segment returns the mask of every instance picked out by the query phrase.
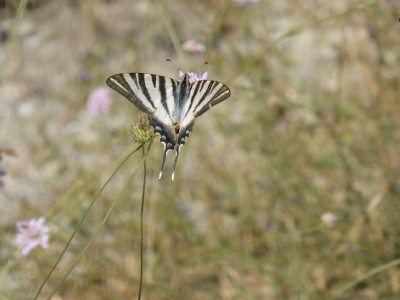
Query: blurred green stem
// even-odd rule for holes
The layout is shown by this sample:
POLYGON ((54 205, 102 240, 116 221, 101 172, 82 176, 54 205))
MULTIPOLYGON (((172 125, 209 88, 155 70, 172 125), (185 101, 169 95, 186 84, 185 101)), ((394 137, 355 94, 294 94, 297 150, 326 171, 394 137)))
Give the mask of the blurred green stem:
POLYGON ((165 9, 161 1, 155 0, 155 2, 159 9, 159 11, 168 33, 174 46, 181 67, 185 73, 187 72, 186 67, 185 59, 184 58, 184 54, 181 48, 179 39, 173 27, 173 25, 170 19, 168 18, 166 12, 165 14, 165 9))
POLYGON ((398 258, 386 264, 380 266, 372 270, 366 274, 352 281, 351 282, 335 292, 333 294, 332 298, 335 299, 339 297, 352 288, 363 281, 364 281, 373 276, 388 269, 395 266, 400 265, 400 258, 398 258))

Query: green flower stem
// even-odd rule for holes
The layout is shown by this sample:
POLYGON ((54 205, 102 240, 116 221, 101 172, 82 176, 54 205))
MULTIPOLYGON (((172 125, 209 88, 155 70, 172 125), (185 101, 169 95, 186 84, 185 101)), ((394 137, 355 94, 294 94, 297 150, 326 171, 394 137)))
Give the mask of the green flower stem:
MULTIPOLYGON (((80 221, 70 237, 66 245, 61 254, 40 286, 33 299, 36 300, 40 294, 44 287, 47 282, 60 262, 67 250, 77 232, 80 228, 83 222, 87 216, 91 208, 97 199, 99 197, 111 180, 126 161, 143 146, 141 145, 133 151, 127 155, 117 167, 96 195, 94 196, 85 212, 84 213, 80 221)), ((102 224, 92 240, 88 244, 82 252, 80 256, 60 282, 49 297, 46 299, 50 299, 52 295, 53 296, 55 292, 75 266, 84 255, 96 236, 97 236, 101 229, 104 224, 102 224)), ((145 158, 144 158, 135 170, 131 176, 128 181, 136 174, 145 158)), ((115 204, 115 202, 106 214, 105 221, 115 204)), ((125 190, 126 186, 125 186, 123 191, 125 190)))
POLYGON ((332 298, 333 299, 340 297, 342 295, 353 287, 360 283, 361 282, 377 274, 390 268, 395 266, 400 265, 400 258, 399 258, 380 266, 374 269, 362 276, 352 281, 348 284, 333 293, 332 298))

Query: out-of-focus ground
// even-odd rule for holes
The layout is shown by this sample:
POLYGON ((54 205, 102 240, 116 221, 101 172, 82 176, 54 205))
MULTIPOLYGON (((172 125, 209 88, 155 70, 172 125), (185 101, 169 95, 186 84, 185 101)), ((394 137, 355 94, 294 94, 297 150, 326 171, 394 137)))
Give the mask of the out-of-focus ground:
MULTIPOLYGON (((107 77, 119 72, 148 72, 178 78, 178 70, 165 60, 169 58, 186 70, 208 71, 210 79, 221 81, 230 87, 233 96, 197 120, 187 144, 182 150, 174 182, 170 180, 173 159, 171 154, 160 181, 158 177, 163 147, 155 138, 147 162, 147 182, 145 210, 145 271, 143 299, 397 299, 400 295, 400 270, 398 266, 384 267, 400 258, 400 157, 399 153, 400 91, 399 57, 400 53, 400 2, 394 1, 261 1, 241 5, 233 1, 166 1, 90 0, 27 1, 27 6, 19 7, 20 1, 2 0, 0 6, 0 149, 13 149, 17 157, 3 153, 0 168, 6 172, 0 192, 0 299, 31 299, 56 261, 91 200, 124 157, 137 146, 131 143, 129 128, 142 113, 116 93, 112 92, 113 104, 108 112, 94 116, 86 110, 86 100, 93 90, 104 85, 107 77), (49 249, 37 248, 23 258, 14 243, 16 222, 44 216, 51 231, 49 249), (181 46, 187 39, 194 39, 207 46, 204 54, 185 53, 181 46), (373 275, 367 273, 380 267, 381 271, 373 275), (199 67, 206 60, 209 65, 199 67)), ((61 285, 53 299, 131 299, 137 297, 140 265, 140 206, 143 175, 142 170, 133 179, 85 257, 61 285)), ((38 298, 49 296, 100 225, 102 220, 142 157, 138 151, 120 170, 96 202, 65 255, 38 298)))

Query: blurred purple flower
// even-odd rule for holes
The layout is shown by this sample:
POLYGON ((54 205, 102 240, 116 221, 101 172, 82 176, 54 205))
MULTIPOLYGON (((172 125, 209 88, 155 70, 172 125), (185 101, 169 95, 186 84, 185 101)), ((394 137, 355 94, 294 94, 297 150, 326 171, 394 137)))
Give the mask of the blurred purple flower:
POLYGON ((111 106, 112 102, 112 100, 109 93, 109 89, 105 87, 99 87, 92 91, 87 100, 87 110, 93 115, 99 115, 99 114, 108 112, 111 106))
POLYGON ((90 80, 90 75, 87 71, 83 70, 80 70, 77 74, 77 76, 78 80, 82 81, 86 81, 90 80))
POLYGON ((206 48, 204 44, 200 43, 193 39, 189 39, 182 44, 182 49, 186 52, 195 54, 196 53, 204 53, 206 50, 206 48))
MULTIPOLYGON (((203 80, 207 80, 208 76, 208 72, 200 73, 189 72, 186 74, 190 77, 189 78, 190 83, 194 83, 196 81, 203 80)), ((183 77, 185 74, 181 69, 179 72, 179 77, 183 77)))
POLYGON ((28 255, 33 249, 40 245, 43 248, 48 248, 49 234, 49 228, 45 224, 45 217, 41 217, 37 219, 32 219, 29 221, 21 221, 17 222, 17 230, 18 230, 15 242, 17 245, 21 246, 21 254, 24 256, 28 255))
POLYGON ((326 226, 330 228, 335 226, 337 222, 337 217, 334 213, 330 212, 324 212, 320 217, 322 223, 326 226))
POLYGON ((259 1, 257 0, 231 0, 234 2, 240 5, 245 5, 251 3, 255 3, 259 1))
MULTIPOLYGON (((0 177, 2 177, 6 175, 6 172, 0 169, 0 177)), ((0 187, 3 187, 4 185, 4 183, 1 179, 0 181, 0 187)))

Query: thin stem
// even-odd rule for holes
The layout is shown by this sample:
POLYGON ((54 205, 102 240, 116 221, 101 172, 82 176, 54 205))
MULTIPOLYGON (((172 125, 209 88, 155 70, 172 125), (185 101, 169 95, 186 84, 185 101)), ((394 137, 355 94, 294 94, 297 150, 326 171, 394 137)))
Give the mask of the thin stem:
POLYGON ((118 165, 114 171, 96 195, 94 196, 89 205, 75 229, 67 242, 67 243, 61 254, 40 286, 33 299, 36 300, 40 294, 42 290, 52 274, 53 273, 63 257, 72 241, 77 232, 80 228, 83 222, 86 218, 91 208, 97 199, 111 180, 115 175, 122 165, 138 150, 142 146, 140 146, 126 156, 119 165, 118 165))
POLYGON ((184 54, 180 45, 179 39, 172 23, 170 19, 168 18, 163 5, 163 2, 158 0, 154 0, 159 9, 163 22, 172 42, 179 60, 184 71, 186 72, 186 67, 185 58, 184 54))
MULTIPOLYGON (((147 174, 147 169, 146 160, 144 160, 143 164, 144 172, 143 177, 142 198, 141 204, 140 221, 140 230, 141 234, 140 249, 140 278, 139 287, 138 300, 142 299, 141 298, 143 281, 144 259, 143 255, 144 251, 144 232, 143 219, 145 195, 146 180, 147 174)), ((145 158, 145 154, 144 145, 142 147, 142 153, 144 158, 145 158)), ((151 146, 151 142, 147 150, 147 154, 149 151, 151 146)))
MULTIPOLYGON (((7 62, 7 58, 9 55, 11 51, 11 47, 13 46, 14 42, 15 39, 17 35, 17 31, 22 19, 28 0, 21 0, 19 4, 17 10, 15 19, 13 21, 7 45, 6 44, 5 54, 6 56, 5 63, 2 65, 5 66, 7 62)), ((0 80, 4 74, 3 71, 7 68, 5 67, 4 68, 0 73, 0 80)))
POLYGON ((399 258, 380 266, 374 269, 362 276, 354 280, 340 289, 334 293, 332 298, 334 299, 339 297, 347 291, 361 282, 379 273, 397 265, 400 265, 400 258, 399 258))
POLYGON ((26 0, 22 0, 19 4, 16 16, 12 25, 10 37, 10 44, 12 44, 17 34, 17 30, 20 23, 28 1, 26 0))
POLYGON ((132 179, 137 173, 140 169, 141 164, 145 162, 146 156, 144 156, 142 160, 135 169, 132 173, 131 175, 125 183, 121 191, 118 195, 113 203, 107 211, 105 216, 102 221, 100 225, 93 236, 87 244, 76 260, 71 266, 67 273, 65 274, 51 294, 47 299, 50 300, 51 298, 55 293, 68 276, 76 266, 86 253, 96 238, 97 238, 109 217, 114 208, 121 198, 123 194, 129 185, 132 179))

